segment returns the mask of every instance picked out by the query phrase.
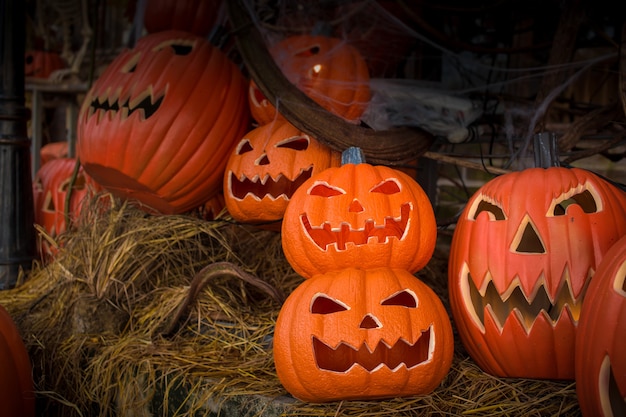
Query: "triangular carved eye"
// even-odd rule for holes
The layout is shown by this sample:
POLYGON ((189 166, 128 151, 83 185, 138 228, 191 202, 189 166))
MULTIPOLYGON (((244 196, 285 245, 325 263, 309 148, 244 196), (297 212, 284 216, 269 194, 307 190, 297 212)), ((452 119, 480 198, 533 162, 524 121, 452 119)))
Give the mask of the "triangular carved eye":
POLYGON ((307 149, 309 145, 309 141, 308 138, 301 136, 294 137, 288 138, 274 145, 278 148, 285 148, 294 150, 298 151, 302 151, 307 149))
POLYGON ((329 297, 323 294, 316 294, 313 299, 310 310, 312 314, 330 314, 339 312, 349 310, 349 307, 340 301, 329 297))
POLYGON ((327 197, 331 197, 341 195, 347 193, 340 188, 332 186, 326 183, 319 182, 313 185, 310 189, 308 194, 315 196, 327 197))
POLYGON ((396 179, 388 179, 372 188, 369 192, 387 194, 389 195, 397 193, 401 191, 400 187, 396 179))
POLYGON ((168 47, 172 49, 175 55, 185 56, 191 53, 194 48, 195 42, 192 40, 187 41, 183 40, 167 40, 156 46, 153 51, 157 52, 163 50, 168 47))
POLYGON ((468 217, 473 220, 476 220, 480 214, 484 212, 487 213, 488 217, 491 221, 497 221, 506 219, 503 209, 498 205, 484 199, 482 199, 478 204, 474 204, 474 208, 470 212, 468 217))
POLYGON ((253 150, 253 148, 248 139, 245 139, 239 142, 236 153, 238 156, 253 150))
POLYGON ((296 52, 293 56, 300 58, 308 58, 319 54, 321 49, 319 45, 313 45, 311 46, 296 52))
POLYGON ((381 305, 392 306, 401 306, 409 308, 416 308, 418 304, 417 296, 411 291, 406 289, 395 293, 382 301, 381 300, 381 305))
POLYGON ((565 215, 568 207, 572 205, 579 205, 585 213, 597 213, 599 205, 594 194, 588 189, 585 190, 571 195, 564 195, 562 196, 554 202, 548 215, 549 217, 554 216, 560 216, 565 215))
POLYGON ((137 64, 138 64, 141 54, 137 53, 131 57, 124 65, 121 70, 121 72, 126 73, 131 73, 135 72, 137 64))

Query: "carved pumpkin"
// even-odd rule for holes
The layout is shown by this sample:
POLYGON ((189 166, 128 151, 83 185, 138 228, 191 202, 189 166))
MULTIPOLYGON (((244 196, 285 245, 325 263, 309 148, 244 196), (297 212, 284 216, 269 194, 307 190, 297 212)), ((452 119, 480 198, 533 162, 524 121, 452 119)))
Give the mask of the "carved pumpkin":
POLYGON ((282 245, 285 256, 295 271, 305 278, 321 273, 356 266, 362 268, 391 267, 416 272, 428 263, 434 251, 437 233, 435 218, 432 206, 425 192, 416 181, 404 173, 386 166, 373 166, 357 158, 339 167, 331 167, 314 176, 297 189, 285 211, 282 226, 282 245))
POLYGON ((471 197, 457 223, 450 250, 449 273, 449 288, 451 308, 463 343, 469 353, 482 369, 497 376, 534 378, 573 379, 575 334, 585 290, 604 253, 626 232, 626 194, 594 174, 583 169, 551 168, 533 168, 500 176, 488 182, 471 197))
POLYGON ((583 304, 576 339, 575 371, 576 379, 576 389, 579 403, 584 416, 597 417, 626 416, 626 357, 624 349, 626 342, 626 237, 623 237, 605 254, 588 288, 583 304))
MULTIPOLYGON (((270 52, 287 79, 323 108, 353 123, 358 123, 370 100, 369 74, 367 64, 357 49, 340 39, 332 37, 301 35, 286 38, 270 48, 270 52)), ((276 110, 258 89, 254 82, 250 82, 248 98, 252 116, 260 124, 265 124, 277 118, 276 110)), ((279 102, 277 108, 280 113, 280 106, 290 104, 279 102)))
POLYGON ((35 417, 35 404, 34 383, 32 378, 30 358, 19 331, 12 318, 4 307, 0 305, 0 415, 10 417, 35 417))
MULTIPOLYGON (((50 236, 54 237, 66 230, 65 212, 67 195, 70 190, 70 184, 77 160, 73 158, 57 158, 49 161, 40 168, 36 174, 33 183, 33 194, 35 222, 43 227, 50 236)), ((97 192, 101 188, 87 175, 81 167, 79 171, 73 187, 70 201, 69 214, 73 219, 80 213, 82 200, 91 193, 97 192)))
POLYGON ((30 51, 27 51, 25 55, 25 76, 44 79, 48 79, 53 72, 60 69, 66 68, 66 63, 57 52, 38 50, 34 50, 30 51))
POLYGON ((248 100, 251 116, 260 125, 264 125, 277 120, 286 120, 276 109, 261 91, 254 81, 250 79, 248 91, 248 100))
POLYGON ((253 130, 244 136, 231 154, 227 163, 224 177, 225 203, 229 212, 235 220, 245 223, 263 223, 280 221, 294 191, 309 178, 327 168, 340 165, 340 153, 332 150, 315 139, 300 131, 294 126, 283 120, 264 125, 253 130))
POLYGON ((221 190, 226 161, 232 148, 248 129, 250 120, 246 100, 246 81, 241 72, 222 52, 211 45, 207 40, 185 32, 165 31, 148 35, 140 39, 134 49, 125 51, 118 55, 89 90, 79 113, 77 154, 87 173, 113 194, 123 198, 139 201, 146 210, 167 214, 180 213, 197 208, 221 190))
POLYGON ((202 37, 206 37, 216 23, 222 1, 220 0, 147 0, 144 13, 144 25, 147 32, 150 33, 169 30, 177 30, 186 31, 202 37))
POLYGON ((349 268, 341 271, 317 275, 299 285, 288 297, 280 310, 274 333, 274 358, 277 374, 284 387, 295 397, 304 401, 321 402, 348 399, 368 399, 428 394, 440 383, 450 369, 454 347, 452 328, 445 308, 435 293, 423 282, 404 270, 381 268, 365 270, 349 268))

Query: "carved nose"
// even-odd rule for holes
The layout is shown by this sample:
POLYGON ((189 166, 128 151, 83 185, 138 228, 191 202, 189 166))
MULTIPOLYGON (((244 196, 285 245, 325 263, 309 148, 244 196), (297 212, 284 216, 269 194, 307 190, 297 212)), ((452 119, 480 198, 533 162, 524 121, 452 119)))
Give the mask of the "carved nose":
POLYGON ((354 199, 351 203, 349 208, 349 212, 361 212, 365 209, 363 207, 357 199, 354 199))
POLYGON ((547 252, 536 230, 533 225, 531 220, 527 218, 526 221, 521 224, 518 234, 514 242, 514 252, 519 253, 529 253, 539 254, 547 252))
POLYGON ((257 164, 260 165, 266 165, 270 163, 269 159, 266 154, 264 154, 257 160, 257 164))
POLYGON ((365 315, 361 322, 359 327, 363 329, 373 329, 382 327, 379 321, 372 315, 370 314, 366 314, 368 315, 365 315))

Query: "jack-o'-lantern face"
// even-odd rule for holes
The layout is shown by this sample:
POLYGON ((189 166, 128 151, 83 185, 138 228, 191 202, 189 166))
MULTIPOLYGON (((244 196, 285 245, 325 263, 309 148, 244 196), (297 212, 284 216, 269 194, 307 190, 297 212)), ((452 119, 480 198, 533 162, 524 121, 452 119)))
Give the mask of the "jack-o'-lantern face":
POLYGON ((311 178, 295 192, 285 212, 282 228, 282 246, 287 259, 296 272, 306 278, 318 274, 349 267, 373 268, 386 266, 415 272, 424 266, 431 258, 436 240, 436 225, 432 206, 426 194, 417 182, 402 172, 385 166, 375 166, 365 163, 349 164, 340 167, 330 168, 311 178))
POLYGON ((605 254, 589 286, 583 305, 576 340, 576 387, 578 400, 584 416, 616 417, 626 415, 626 356, 623 351, 626 340, 626 237, 623 237, 605 254))
POLYGON ((125 50, 117 56, 89 90, 81 108, 78 124, 77 154, 86 171, 101 185, 119 197, 137 201, 148 211, 166 214, 181 213, 198 207, 221 190, 226 160, 236 141, 241 138, 249 127, 249 112, 246 100, 246 81, 241 72, 224 54, 205 39, 186 32, 166 31, 143 36, 132 50, 125 50))
POLYGON ((626 194, 588 171, 553 167, 548 169, 534 168, 497 177, 480 188, 469 201, 456 226, 450 253, 449 274, 449 288, 452 308, 462 341, 475 361, 486 371, 499 376, 539 378, 570 379, 574 378, 574 339, 584 294, 600 260, 608 248, 626 232, 626 194))
POLYGON ((227 163, 223 185, 226 207, 235 220, 245 223, 257 223, 276 222, 282 220, 287 205, 296 189, 312 176, 330 167, 340 165, 340 154, 302 132, 286 121, 277 121, 255 129, 244 136, 234 149, 227 163))
POLYGON ((348 399, 365 399, 427 394, 439 384, 450 368, 454 346, 451 324, 445 308, 435 293, 425 284, 411 274, 403 270, 380 268, 366 270, 350 268, 337 272, 317 275, 299 285, 286 300, 278 316, 274 336, 274 358, 277 373, 284 387, 295 397, 305 401, 320 402, 348 399))

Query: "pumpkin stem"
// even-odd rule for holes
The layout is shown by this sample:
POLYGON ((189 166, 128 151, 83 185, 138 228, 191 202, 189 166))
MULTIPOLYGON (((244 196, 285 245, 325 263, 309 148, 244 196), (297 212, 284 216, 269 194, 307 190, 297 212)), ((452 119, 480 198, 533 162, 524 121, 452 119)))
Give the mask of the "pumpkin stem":
POLYGON ((556 136, 554 133, 548 133, 544 132, 535 134, 534 139, 534 157, 535 167, 547 168, 560 166, 556 136))
POLYGON ((356 164, 365 163, 365 157, 363 151, 358 147, 349 147, 342 152, 342 156, 341 165, 350 164, 356 164))

